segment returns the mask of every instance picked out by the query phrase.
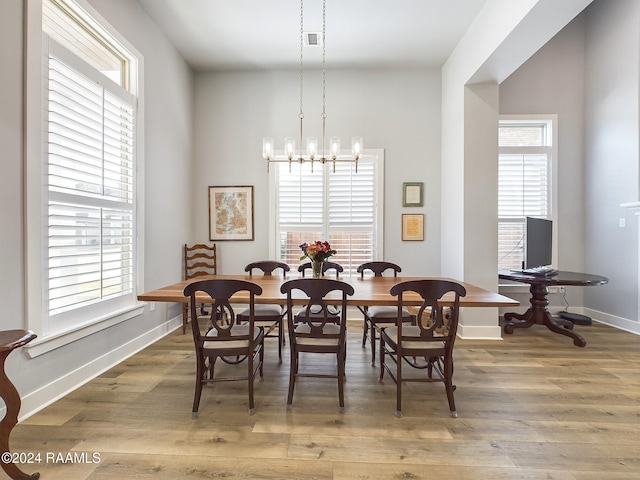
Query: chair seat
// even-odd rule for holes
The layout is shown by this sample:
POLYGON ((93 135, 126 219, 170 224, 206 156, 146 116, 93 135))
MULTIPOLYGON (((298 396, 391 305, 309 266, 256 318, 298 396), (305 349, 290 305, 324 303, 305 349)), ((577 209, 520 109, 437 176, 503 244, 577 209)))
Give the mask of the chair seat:
MULTIPOLYGON (((332 305, 328 305, 327 308, 329 318, 336 317, 340 317, 340 309, 337 307, 332 305)), ((323 317, 320 306, 313 306, 310 315, 311 318, 319 318, 323 317)), ((296 313, 294 318, 298 319, 306 316, 307 307, 303 307, 300 311, 296 313)))
MULTIPOLYGON (((233 349, 247 349, 250 340, 243 339, 234 341, 227 341, 223 342, 217 341, 207 341, 207 338, 214 338, 218 336, 216 329, 211 329, 204 338, 204 349, 222 349, 226 350, 233 349)), ((247 336, 249 333, 249 325, 236 325, 231 330, 231 337, 247 336)), ((254 341, 258 341, 262 334, 261 328, 254 326, 253 334, 254 341)))
MULTIPOLYGON (((323 333, 327 335, 336 335, 336 338, 321 338, 303 337, 301 336, 297 337, 297 344, 301 346, 337 346, 340 341, 339 337, 340 331, 340 326, 336 324, 326 324, 323 329, 323 333)), ((307 323, 297 325, 295 329, 295 334, 306 334, 310 333, 310 327, 307 323)))
MULTIPOLYGON (((254 310, 254 317, 257 322, 261 319, 258 317, 280 317, 283 315, 284 311, 283 307, 279 305, 265 304, 256 304, 254 310)), ((247 308, 240 313, 236 316, 240 319, 243 317, 249 317, 251 309, 247 308)))
MULTIPOLYGON (((417 326, 403 326, 403 336, 405 339, 402 344, 403 350, 416 350, 431 351, 444 349, 445 345, 444 341, 433 341, 415 340, 417 341, 406 340, 406 337, 416 337, 417 340, 420 336, 420 328, 417 326)), ((382 332, 388 342, 392 345, 394 349, 397 347, 398 337, 397 327, 392 327, 384 328, 382 332)))
MULTIPOLYGON (((383 319, 387 319, 395 321, 397 317, 397 307, 393 306, 372 306, 367 309, 367 314, 371 320, 375 322, 376 320, 383 319)), ((403 319, 411 320, 412 315, 407 309, 403 308, 402 313, 403 319)))

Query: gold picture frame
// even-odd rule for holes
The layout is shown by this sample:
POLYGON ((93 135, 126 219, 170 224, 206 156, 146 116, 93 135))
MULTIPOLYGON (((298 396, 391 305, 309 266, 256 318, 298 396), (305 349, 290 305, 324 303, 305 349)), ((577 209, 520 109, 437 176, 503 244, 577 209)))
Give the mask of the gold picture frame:
POLYGON ((424 214, 402 214, 402 241, 424 241, 424 214))
POLYGON ((423 193, 424 187, 423 182, 403 182, 403 206, 406 207, 422 207, 424 202, 423 197, 423 193))
POLYGON ((253 186, 209 186, 209 231, 210 241, 245 240, 254 240, 254 209, 253 186))

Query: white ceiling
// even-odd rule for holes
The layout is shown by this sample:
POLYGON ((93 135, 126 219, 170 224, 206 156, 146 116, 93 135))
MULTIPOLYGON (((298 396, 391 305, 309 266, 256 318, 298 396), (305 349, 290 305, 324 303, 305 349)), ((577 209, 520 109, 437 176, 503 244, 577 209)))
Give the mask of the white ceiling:
MULTIPOLYGON (((300 0, 139 0, 142 6, 166 34, 171 42, 190 65, 197 70, 264 69, 298 68, 300 63, 300 0)), ((443 64, 487 0, 328 0, 326 7, 326 68, 409 67, 438 67, 443 64)), ((322 32, 322 0, 304 0, 304 30, 322 32)), ((311 47, 304 50, 305 67, 319 65, 321 58, 321 48, 311 47)))

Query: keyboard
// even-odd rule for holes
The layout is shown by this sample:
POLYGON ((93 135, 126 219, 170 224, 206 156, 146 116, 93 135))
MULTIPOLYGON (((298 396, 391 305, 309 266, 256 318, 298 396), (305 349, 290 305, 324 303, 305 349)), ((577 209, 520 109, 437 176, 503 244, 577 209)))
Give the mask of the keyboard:
POLYGON ((528 269, 520 270, 517 272, 530 275, 551 276, 558 274, 556 270, 548 266, 544 266, 542 267, 537 267, 528 269))

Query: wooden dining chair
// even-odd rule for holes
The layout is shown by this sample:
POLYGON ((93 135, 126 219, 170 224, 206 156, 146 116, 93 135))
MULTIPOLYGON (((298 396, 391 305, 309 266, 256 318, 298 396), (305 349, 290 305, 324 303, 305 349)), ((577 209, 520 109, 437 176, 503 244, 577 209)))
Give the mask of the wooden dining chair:
MULTIPOLYGON (((322 276, 324 277, 326 272, 330 270, 335 270, 335 276, 337 280, 339 278, 339 274, 343 272, 344 268, 339 263, 325 261, 322 265, 322 276)), ((335 323, 339 322, 340 318, 340 308, 334 305, 329 305, 328 310, 329 314, 335 323)), ((312 265, 310 261, 306 263, 302 264, 298 267, 298 270, 304 279, 306 270, 312 270, 312 265)), ((296 322, 301 320, 306 314, 306 307, 303 307, 299 312, 295 314, 295 318, 296 322)), ((319 309, 313 308, 311 314, 314 315, 322 315, 322 313, 319 309)))
MULTIPOLYGON (((376 331, 377 325, 384 324, 395 324, 397 316, 397 310, 395 306, 364 306, 359 308, 363 314, 364 318, 362 344, 363 349, 366 345, 367 339, 370 341, 372 354, 371 359, 371 365, 374 366, 376 357, 376 331)), ((371 262, 366 262, 358 266, 356 271, 363 278, 368 271, 372 272, 375 277, 381 277, 386 271, 392 271, 395 278, 402 268, 395 263, 383 261, 373 261, 371 262)), ((408 322, 415 323, 416 317, 409 312, 405 307, 402 311, 403 321, 408 322)))
MULTIPOLYGON (((217 275, 217 256, 216 245, 199 244, 189 245, 185 244, 183 248, 184 281, 206 275, 217 275)), ((183 306, 182 325, 183 334, 186 333, 189 316, 189 304, 184 302, 183 306)), ((201 316, 207 314, 203 303, 200 306, 201 316)))
POLYGON ((456 388, 452 381, 454 368, 453 361, 453 350, 458 326, 460 297, 466 296, 466 290, 461 284, 452 281, 432 279, 399 282, 390 289, 391 296, 398 296, 396 326, 382 327, 380 335, 380 381, 383 380, 384 372, 387 371, 396 384, 396 417, 402 417, 402 382, 444 382, 451 416, 457 417, 453 393, 456 388), (419 318, 426 311, 431 310, 431 322, 419 322, 415 325, 405 325, 402 313, 406 294, 417 294, 423 300, 419 310, 419 318), (445 334, 437 333, 444 326, 442 301, 443 295, 453 293, 453 305, 450 309, 449 324, 445 334), (419 370, 426 371, 426 375, 407 377, 403 375, 403 366, 408 366, 419 370), (387 356, 396 364, 393 370, 386 360, 387 356), (437 377, 432 376, 435 370, 437 377))
MULTIPOLYGON (((195 349, 197 371, 196 376, 196 384, 191 418, 197 418, 203 384, 230 381, 248 380, 249 414, 255 414, 254 397, 254 380, 257 373, 263 376, 264 345, 263 329, 254 325, 255 296, 262 294, 262 287, 250 281, 225 279, 212 279, 193 282, 184 288, 184 295, 190 297, 191 324, 195 349), (226 358, 247 360, 246 375, 224 377, 215 375, 214 368, 218 358, 225 362, 226 358), (229 302, 230 296, 243 291, 249 292, 249 315, 247 324, 238 324, 235 320, 234 310, 229 302), (197 305, 201 300, 196 297, 198 293, 207 295, 206 303, 212 303, 211 314, 206 318, 199 314, 197 305)), ((224 363, 238 364, 243 362, 228 362, 224 363)))
MULTIPOLYGON (((284 316, 286 313, 284 306, 275 304, 256 304, 254 309, 255 317, 255 325, 265 328, 265 337, 278 337, 278 347, 279 363, 282 363, 282 346, 284 343, 284 316), (270 333, 277 327, 277 336, 270 333)), ((254 269, 262 272, 264 276, 272 276, 274 271, 281 270, 283 278, 290 269, 289 265, 283 262, 267 260, 263 261, 252 262, 245 267, 245 271, 252 277, 254 269)), ((238 322, 243 323, 247 321, 250 313, 248 308, 238 314, 236 318, 238 322)))
MULTIPOLYGON (((293 397, 296 379, 302 377, 336 378, 338 382, 338 392, 340 412, 344 412, 344 392, 346 349, 346 323, 347 297, 354 294, 353 286, 338 280, 322 278, 318 279, 296 279, 285 282, 281 287, 281 292, 287 294, 287 313, 289 338, 291 357, 289 386, 287 402, 287 409, 293 409, 293 397), (337 362, 337 374, 323 373, 312 373, 312 369, 306 369, 300 372, 300 354, 303 352, 318 354, 331 354, 336 356, 337 362), (296 322, 292 312, 294 291, 301 291, 308 299, 306 312, 318 311, 318 314, 308 313, 296 322), (339 322, 335 323, 326 303, 326 297, 333 292, 338 292, 341 296, 340 306, 341 318, 339 322)), ((314 363, 314 370, 318 365, 314 363)))
MULTIPOLYGON (((335 270, 335 275, 336 279, 340 277, 338 275, 344 271, 344 267, 338 263, 326 261, 322 265, 322 276, 325 276, 325 272, 329 270, 335 270)), ((299 265, 298 270, 301 273, 302 277, 306 277, 306 270, 312 270, 312 262, 307 262, 299 265)))

